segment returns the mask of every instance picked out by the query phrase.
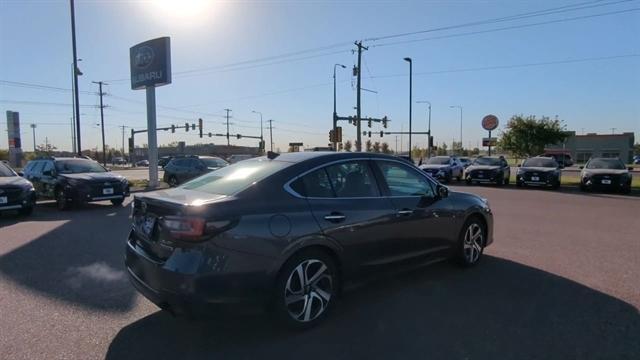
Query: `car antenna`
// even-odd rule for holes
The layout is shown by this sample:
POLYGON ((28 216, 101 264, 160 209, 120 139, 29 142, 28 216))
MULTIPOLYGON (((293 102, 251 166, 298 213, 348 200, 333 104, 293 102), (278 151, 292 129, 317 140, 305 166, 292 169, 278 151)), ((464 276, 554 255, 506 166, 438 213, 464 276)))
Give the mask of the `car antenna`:
POLYGON ((279 155, 280 157, 280 154, 272 151, 268 151, 267 154, 267 158, 271 160, 272 160, 278 157, 279 155))

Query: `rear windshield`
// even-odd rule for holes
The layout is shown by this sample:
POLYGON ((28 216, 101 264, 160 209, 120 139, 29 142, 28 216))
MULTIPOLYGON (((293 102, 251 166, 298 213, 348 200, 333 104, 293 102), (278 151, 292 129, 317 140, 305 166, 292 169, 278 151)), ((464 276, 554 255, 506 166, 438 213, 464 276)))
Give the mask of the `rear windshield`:
POLYGON ((263 158, 259 159, 242 161, 232 165, 226 166, 185 183, 180 188, 199 191, 213 194, 226 195, 232 195, 244 189, 252 184, 269 176, 290 165, 288 162, 272 161, 263 158))
POLYGON ((4 163, 0 162, 0 177, 7 177, 16 176, 12 169, 11 169, 6 165, 4 163))
POLYGON ((551 167, 555 168, 559 166, 558 165, 556 161, 552 159, 536 158, 531 158, 526 160, 523 164, 524 167, 551 167))
POLYGON ((55 162, 55 166, 58 173, 66 174, 73 173, 99 173, 106 172, 106 169, 96 162, 94 161, 83 159, 71 159, 69 160, 58 160, 55 162))
POLYGON ((434 158, 429 158, 426 163, 429 164, 435 164, 439 165, 446 164, 444 165, 449 164, 450 158, 448 157, 432 157, 434 158))
POLYGON ((618 159, 594 159, 589 161, 585 168, 590 169, 612 169, 621 170, 625 169, 624 164, 618 159))
POLYGON ((208 167, 223 167, 228 165, 228 163, 222 159, 218 158, 200 158, 201 161, 208 167))
POLYGON ((491 158, 485 157, 487 158, 478 158, 472 163, 475 165, 498 166, 502 165, 501 164, 501 159, 497 158, 491 158))

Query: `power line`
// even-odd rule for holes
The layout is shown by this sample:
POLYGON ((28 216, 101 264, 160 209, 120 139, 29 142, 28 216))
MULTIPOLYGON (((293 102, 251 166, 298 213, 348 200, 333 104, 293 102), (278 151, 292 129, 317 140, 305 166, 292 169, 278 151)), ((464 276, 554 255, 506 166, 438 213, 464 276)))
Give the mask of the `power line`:
POLYGON ((635 1, 637 0, 620 0, 604 3, 597 1, 591 1, 558 7, 511 15, 503 17, 487 19, 465 23, 434 28, 402 33, 393 34, 365 39, 364 41, 376 41, 395 38, 448 30, 481 25, 518 20, 535 17, 550 15, 567 12, 612 5, 635 1))
MULTIPOLYGON (((33 89, 50 91, 64 93, 73 91, 71 89, 65 88, 46 85, 29 83, 13 81, 4 80, 0 80, 0 85, 16 87, 33 89)), ((90 95, 95 95, 95 92, 85 91, 80 91, 80 93, 90 95)))
POLYGON ((534 23, 510 26, 485 30, 483 30, 438 36, 436 36, 427 38, 415 39, 392 42, 371 45, 371 47, 381 47, 401 44, 405 44, 433 40, 457 37, 502 31, 536 26, 580 20, 591 18, 613 15, 631 12, 640 10, 640 8, 632 8, 628 9, 603 13, 587 15, 570 18, 566 18, 534 23))
MULTIPOLYGON (((525 67, 541 66, 563 64, 584 62, 609 60, 627 58, 636 57, 640 57, 640 54, 627 54, 623 55, 619 55, 600 57, 573 59, 552 61, 520 64, 488 66, 484 67, 464 68, 445 70, 422 72, 413 73, 413 75, 427 75, 451 73, 481 71, 518 68, 525 67)), ((375 76, 375 78, 407 77, 407 74, 392 74, 386 75, 375 76)))
MULTIPOLYGON (((23 105, 33 105, 54 106, 63 106, 67 107, 71 106, 71 104, 63 103, 45 102, 37 101, 15 100, 0 99, 0 103, 22 104, 23 105)), ((95 108, 95 106, 93 105, 80 105, 80 107, 87 108, 95 108)))

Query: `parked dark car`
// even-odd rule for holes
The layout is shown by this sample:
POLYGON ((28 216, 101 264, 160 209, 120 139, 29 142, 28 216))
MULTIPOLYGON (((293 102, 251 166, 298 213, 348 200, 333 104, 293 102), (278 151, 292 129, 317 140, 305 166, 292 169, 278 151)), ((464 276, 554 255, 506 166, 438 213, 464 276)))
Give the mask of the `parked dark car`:
POLYGON ((297 152, 245 160, 200 177, 176 188, 136 195, 133 204, 133 225, 127 241, 125 262, 131 282, 145 296, 160 307, 177 314, 188 313, 192 315, 211 305, 269 305, 284 322, 296 328, 312 326, 326 316, 344 284, 360 280, 379 271, 399 269, 401 265, 414 266, 454 257, 463 265, 470 266, 477 264, 485 247, 492 242, 493 217, 487 201, 473 194, 452 192, 406 161, 384 154, 297 152))
POLYGON ((556 189, 560 187, 561 183, 561 170, 562 166, 552 157, 533 157, 525 160, 519 167, 516 176, 516 185, 519 187, 530 186, 549 187, 556 189))
POLYGON ((33 183, 38 197, 44 198, 55 199, 59 210, 66 210, 72 206, 90 202, 110 200, 113 205, 120 206, 129 194, 129 184, 126 178, 112 173, 97 162, 81 158, 44 158, 30 161, 24 168, 24 177, 33 183))
POLYGON ((145 159, 146 160, 140 160, 135 163, 135 166, 138 167, 149 167, 149 161, 145 159))
POLYGON ((633 159, 633 164, 640 164, 640 155, 636 155, 633 159))
POLYGON ((419 165, 421 169, 429 174, 434 178, 447 183, 451 182, 452 178, 456 178, 459 182, 463 176, 464 169, 456 157, 452 156, 436 156, 429 158, 423 165, 419 165))
POLYGON ((9 165, 2 162, 0 162, 0 213, 7 211, 17 210, 22 215, 28 215, 32 213, 36 200, 36 195, 32 183, 18 175, 9 165))
POLYGON ((583 191, 600 190, 619 191, 623 193, 629 193, 631 190, 632 176, 630 172, 631 168, 626 168, 624 163, 618 158, 592 158, 582 167, 580 189, 583 191))
POLYGON ((482 183, 493 183, 498 185, 509 184, 510 178, 510 167, 507 162, 503 157, 494 157, 482 156, 477 158, 476 158, 470 166, 466 168, 464 177, 467 184, 482 183))
POLYGON ((173 157, 174 156, 164 156, 158 159, 158 166, 162 167, 163 168, 168 164, 173 157))
POLYGON ((229 165, 226 161, 218 157, 204 156, 186 156, 174 157, 164 168, 163 181, 173 187, 194 178, 229 165))
POLYGON ((561 165, 563 167, 568 167, 573 166, 574 162, 570 154, 566 153, 559 153, 547 152, 541 156, 546 157, 551 157, 555 159, 557 163, 561 165))

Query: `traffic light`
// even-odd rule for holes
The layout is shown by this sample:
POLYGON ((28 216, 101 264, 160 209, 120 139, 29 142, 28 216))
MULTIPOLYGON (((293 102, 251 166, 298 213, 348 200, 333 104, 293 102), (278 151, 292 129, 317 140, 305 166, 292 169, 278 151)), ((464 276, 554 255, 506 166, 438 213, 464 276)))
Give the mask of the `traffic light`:
POLYGON ((242 137, 242 135, 241 134, 237 134, 236 137, 237 139, 241 139, 242 137))
POLYGON ((335 142, 342 142, 342 127, 336 127, 336 133, 334 134, 335 136, 335 142))
POLYGON ((371 138, 371 131, 368 131, 368 137, 371 138))
POLYGON ((388 124, 386 123, 388 123, 388 119, 387 116, 384 116, 382 120, 383 127, 386 128, 387 128, 388 124))
POLYGON ((368 127, 371 128, 372 126, 372 121, 370 120, 368 120, 368 127))
POLYGON ((383 137, 384 135, 384 131, 380 131, 380 137, 383 137))
POLYGON ((172 124, 171 127, 171 132, 174 133, 175 133, 175 125, 172 124))
POLYGON ((195 130, 196 126, 195 124, 191 124, 191 129, 194 130, 195 130))
POLYGON ((187 123, 185 123, 185 131, 188 132, 189 130, 189 124, 187 123))
POLYGON ((329 130, 329 141, 333 143, 335 140, 335 135, 334 130, 329 130))
POLYGON ((203 121, 200 117, 198 120, 199 136, 201 139, 203 136, 203 121))
POLYGON ((212 133, 210 131, 208 134, 208 137, 212 137, 212 133))

